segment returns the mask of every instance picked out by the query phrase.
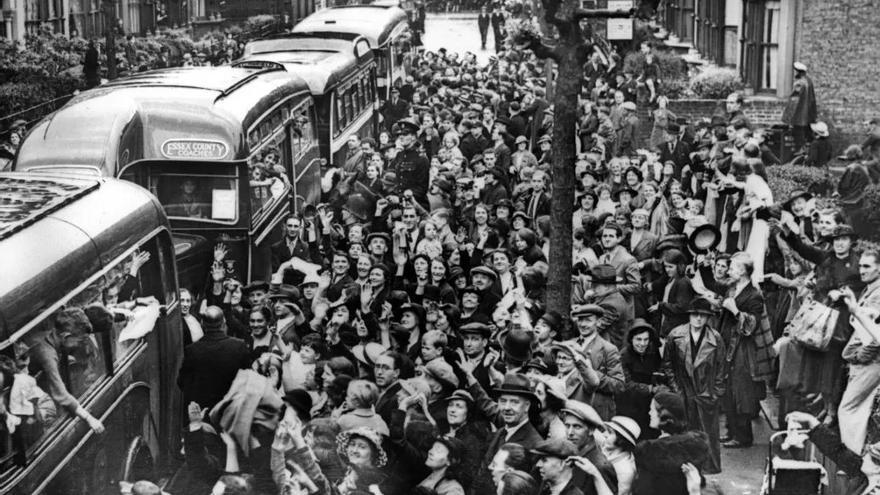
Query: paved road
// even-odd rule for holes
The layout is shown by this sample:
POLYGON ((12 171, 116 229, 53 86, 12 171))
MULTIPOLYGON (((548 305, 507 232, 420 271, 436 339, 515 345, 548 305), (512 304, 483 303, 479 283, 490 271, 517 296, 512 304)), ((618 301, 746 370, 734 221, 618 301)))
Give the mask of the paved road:
MULTIPOLYGON (((722 474, 713 477, 719 481, 726 494, 731 495, 750 494, 755 495, 759 493, 767 454, 767 442, 771 431, 763 418, 754 422, 756 445, 748 449, 740 449, 734 450, 724 449, 722 453, 722 474)), ((481 62, 487 62, 490 55, 494 54, 493 35, 490 31, 486 50, 480 50, 480 39, 475 15, 469 16, 462 14, 454 15, 428 14, 426 21, 426 31, 423 41, 427 50, 435 51, 443 46, 450 52, 463 53, 467 51, 473 51, 481 62)))
POLYGON ((443 46, 449 51, 463 54, 468 51, 475 53, 479 61, 484 63, 488 61, 489 56, 494 54, 494 38, 490 28, 487 41, 487 50, 480 50, 480 39, 476 15, 468 15, 460 14, 456 15, 428 14, 426 18, 425 31, 423 42, 427 50, 435 51, 443 46))

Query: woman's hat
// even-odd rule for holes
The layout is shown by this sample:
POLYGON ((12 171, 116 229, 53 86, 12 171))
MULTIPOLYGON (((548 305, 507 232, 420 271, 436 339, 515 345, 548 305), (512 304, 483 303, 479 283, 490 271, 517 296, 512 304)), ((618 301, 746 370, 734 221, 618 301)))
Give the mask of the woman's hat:
POLYGON ((715 249, 721 240, 721 234, 718 228, 714 224, 709 223, 697 226, 688 238, 688 246, 695 254, 705 254, 715 249))
POLYGON ((829 137, 829 131, 828 127, 826 123, 820 121, 810 124, 811 129, 820 137, 829 137))
POLYGON ((691 301, 686 312, 689 314, 704 314, 710 316, 712 316, 716 314, 715 308, 712 302, 705 298, 701 297, 697 297, 691 301))
POLYGON ((532 389, 530 380, 524 375, 517 373, 508 373, 505 377, 503 382, 500 387, 494 389, 493 392, 495 396, 506 395, 515 395, 525 397, 537 402, 538 398, 537 397, 532 389))
POLYGON ((313 406, 313 402, 310 394, 305 389, 293 389, 285 394, 283 401, 294 409, 300 419, 307 421, 311 419, 311 410, 313 406))
POLYGON ((562 329, 563 323, 563 318, 556 312, 551 310, 544 313, 539 319, 545 321, 552 330, 557 332, 562 329))
POLYGON ((385 347, 378 343, 373 342, 369 342, 365 344, 358 344, 351 349, 352 354, 361 362, 369 366, 373 366, 381 355, 386 350, 385 347))
POLYGON ((641 429, 637 422, 633 419, 625 416, 615 416, 605 423, 606 427, 614 431, 620 437, 626 440, 633 446, 635 446, 641 433, 641 429))
POLYGON ((809 201, 813 198, 812 194, 804 190, 796 189, 791 194, 787 200, 782 204, 785 209, 790 211, 792 203, 797 199, 802 197, 805 201, 809 201))
POLYGON ((523 366, 523 371, 527 371, 533 369, 538 371, 543 374, 548 374, 549 368, 547 364, 543 359, 539 358, 533 358, 529 360, 523 366))
POLYGON ((852 227, 852 226, 846 224, 842 224, 835 227, 831 235, 831 239, 835 239, 843 237, 848 237, 854 240, 858 239, 858 236, 852 227))
POLYGON ((370 443, 376 453, 375 466, 380 467, 384 466, 387 462, 387 455, 382 446, 381 435, 369 427, 363 426, 351 429, 340 433, 337 437, 337 452, 342 459, 347 461, 346 449, 350 440, 354 437, 359 437, 364 439, 370 443))
POLYGON ((454 400, 461 400, 466 402, 470 405, 474 403, 474 399, 472 395, 468 391, 459 389, 454 391, 453 393, 444 399, 447 402, 454 400))
POLYGON ((615 201, 620 201, 620 195, 625 192, 630 194, 631 197, 634 198, 638 195, 638 191, 628 187, 626 187, 613 192, 612 196, 615 201))

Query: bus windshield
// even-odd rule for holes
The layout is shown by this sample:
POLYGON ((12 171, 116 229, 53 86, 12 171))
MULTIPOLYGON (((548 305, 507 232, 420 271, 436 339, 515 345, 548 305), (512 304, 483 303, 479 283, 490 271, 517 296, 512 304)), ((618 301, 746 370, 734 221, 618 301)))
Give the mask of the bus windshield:
POLYGON ((234 223, 238 220, 239 201, 238 196, 238 178, 233 176, 202 175, 161 172, 150 176, 150 189, 158 198, 169 218, 182 218, 190 220, 203 220, 207 222, 234 223))

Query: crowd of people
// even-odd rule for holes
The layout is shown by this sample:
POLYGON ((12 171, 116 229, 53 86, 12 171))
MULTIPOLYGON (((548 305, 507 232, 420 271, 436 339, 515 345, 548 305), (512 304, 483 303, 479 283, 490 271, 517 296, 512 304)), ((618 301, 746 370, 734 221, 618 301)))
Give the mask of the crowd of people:
MULTIPOLYGON (((860 493, 880 485, 880 429, 877 420, 880 379, 880 251, 861 249, 845 210, 819 208, 807 190, 777 198, 768 184, 767 169, 779 162, 742 110, 743 95, 729 95, 725 114, 694 122, 670 113, 650 44, 642 44, 646 62, 638 74, 624 72, 619 59, 597 50, 585 68, 578 122, 570 313, 547 310, 549 257, 553 107, 546 98, 544 65, 531 54, 502 46, 486 65, 472 53, 419 52, 405 81, 381 107, 381 131, 373 138, 350 137, 345 162, 324 169, 323 202, 286 219, 284 238, 272 246, 272 278, 247 282, 230 277, 224 267, 226 246, 216 245, 208 286, 180 288, 186 348, 177 382, 188 410, 183 445, 187 475, 181 493, 356 495, 466 495, 718 494, 723 450, 753 446, 753 422, 762 420, 761 401, 771 394, 780 398, 779 417, 804 430, 858 482, 860 493), (650 138, 636 115, 639 107, 651 108, 650 138)), ((252 189, 270 188, 277 150, 252 165, 252 189)), ((803 143, 821 139, 823 127, 811 122, 803 143)), ((156 486, 144 480, 127 489, 148 494, 156 486)), ((846 154, 858 162, 863 154, 855 148, 846 154)), ((101 421, 81 415, 98 432, 101 421)))

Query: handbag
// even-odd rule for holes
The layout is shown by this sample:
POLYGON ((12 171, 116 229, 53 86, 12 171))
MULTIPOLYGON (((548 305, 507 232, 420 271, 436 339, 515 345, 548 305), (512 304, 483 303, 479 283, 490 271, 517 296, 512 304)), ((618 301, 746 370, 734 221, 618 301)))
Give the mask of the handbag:
POLYGON ((804 303, 798 311, 787 328, 792 340, 807 348, 819 351, 826 351, 835 330, 839 312, 826 305, 813 300, 804 303))

